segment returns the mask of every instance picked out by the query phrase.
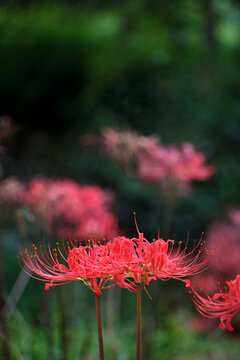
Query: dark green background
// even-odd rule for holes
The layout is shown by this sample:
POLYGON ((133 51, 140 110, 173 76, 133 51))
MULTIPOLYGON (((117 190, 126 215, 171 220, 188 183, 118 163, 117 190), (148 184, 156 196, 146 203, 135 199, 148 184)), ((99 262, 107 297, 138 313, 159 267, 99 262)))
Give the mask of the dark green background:
MULTIPOLYGON (((158 134, 164 144, 191 142, 216 166, 216 174, 207 181, 194 184, 194 193, 191 197, 180 199, 176 206, 171 235, 178 240, 185 240, 188 229, 192 238, 198 238, 211 222, 217 219, 224 219, 228 206, 238 206, 240 202, 240 168, 239 164, 240 132, 240 1, 220 0, 158 0, 96 1, 60 1, 56 2, 30 1, 2 1, 0 8, 0 114, 9 116, 22 127, 14 137, 8 140, 7 146, 9 150, 7 156, 2 156, 3 176, 15 175, 26 182, 38 173, 46 176, 71 178, 82 184, 96 184, 116 191, 115 211, 119 218, 120 228, 128 235, 135 233, 131 211, 136 211, 140 229, 150 236, 156 236, 157 228, 161 226, 163 206, 161 198, 156 197, 156 191, 132 177, 127 176, 119 164, 98 151, 83 147, 79 141, 84 134, 98 134, 104 126, 113 126, 122 129, 130 128, 145 135, 158 134)), ((218 352, 218 331, 212 341, 188 335, 186 343, 182 343, 183 330, 181 325, 183 314, 180 309, 180 318, 173 315, 165 318, 166 331, 155 331, 152 342, 156 359, 180 358, 178 352, 191 359, 192 353, 198 348, 218 358, 230 357, 235 345, 223 345, 222 352, 218 352)), ((8 248, 8 290, 11 288, 17 267, 12 257, 18 250, 14 246, 18 241, 9 229, 4 238, 8 248)), ((35 324, 34 313, 40 306, 36 299, 29 303, 27 296, 20 303, 21 309, 34 328, 40 323, 35 324)), ((135 347, 126 341, 128 328, 127 319, 134 320, 134 306, 132 301, 132 313, 125 314, 119 348, 135 347)), ((40 346, 35 349, 35 358, 45 359, 40 346)), ((126 353, 121 357, 116 344, 116 353, 119 359, 130 359, 126 353)), ((19 338, 18 322, 14 320, 12 325, 19 338)), ((34 343, 34 331, 24 323, 28 332, 32 334, 34 343)), ((24 359, 33 359, 29 349, 24 359)), ((160 313, 169 314, 169 310, 164 311, 164 301, 160 313)), ((232 359, 237 359, 237 355, 233 352, 232 359)), ((25 292, 33 294, 29 287, 25 292)))

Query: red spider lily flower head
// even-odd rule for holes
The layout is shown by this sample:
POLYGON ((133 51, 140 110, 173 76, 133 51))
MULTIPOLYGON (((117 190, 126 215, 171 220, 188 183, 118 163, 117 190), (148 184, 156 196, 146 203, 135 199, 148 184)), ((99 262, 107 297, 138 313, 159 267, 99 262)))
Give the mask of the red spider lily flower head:
POLYGON ((13 205, 21 205, 24 201, 26 193, 26 189, 22 182, 17 179, 17 178, 13 177, 9 177, 4 180, 0 183, 0 203, 4 204, 13 205))
POLYGON ((209 318, 220 318, 220 322, 219 326, 222 330, 226 328, 230 331, 233 331, 234 329, 230 323, 232 319, 240 310, 240 275, 237 275, 235 279, 227 282, 226 283, 228 287, 225 291, 221 291, 217 293, 212 297, 206 294, 203 298, 195 289, 191 288, 192 292, 191 295, 192 299, 198 310, 201 314, 209 318))
POLYGON ((200 180, 206 180, 214 174, 215 170, 213 165, 208 166, 204 165, 206 160, 205 157, 201 152, 197 152, 192 144, 188 143, 184 143, 180 149, 179 161, 175 168, 175 172, 176 176, 181 180, 185 181, 200 180))
POLYGON ((165 146, 162 145, 153 147, 146 152, 139 155, 138 176, 146 181, 154 182, 158 182, 164 179, 169 178, 188 183, 194 180, 205 180, 211 176, 212 176, 215 171, 213 166, 205 166, 205 156, 201 153, 196 151, 193 145, 189 143, 184 143, 180 148, 175 145, 165 146))
POLYGON ((103 190, 96 186, 82 186, 70 180, 56 180, 46 179, 39 177, 35 177, 30 183, 25 203, 36 215, 43 227, 50 232, 65 237, 71 237, 82 240, 86 238, 89 234, 99 239, 105 236, 111 238, 117 235, 117 221, 111 210, 113 199, 112 193, 103 190))
POLYGON ((93 241, 89 241, 87 246, 77 246, 70 241, 66 243, 67 247, 63 242, 63 246, 62 250, 58 242, 56 244, 56 248, 52 250, 50 249, 50 245, 46 248, 45 243, 38 249, 34 244, 33 249, 34 254, 30 255, 27 249, 24 254, 20 249, 21 257, 25 266, 21 266, 24 271, 30 276, 41 281, 46 282, 45 289, 49 290, 51 286, 62 285, 74 281, 80 281, 82 282, 98 295, 102 294, 101 290, 116 286, 114 283, 115 279, 124 286, 123 274, 120 273, 119 269, 114 269, 111 263, 109 255, 109 248, 108 244, 97 244, 93 241), (27 267, 30 271, 26 270, 27 267))
POLYGON ((184 143, 179 146, 173 144, 165 146, 161 143, 159 138, 155 136, 143 136, 130 130, 124 131, 108 128, 102 130, 101 141, 105 152, 122 163, 127 171, 129 171, 142 180, 156 185, 166 193, 166 189, 177 196, 184 195, 188 195, 191 191, 190 183, 195 180, 203 181, 214 175, 215 169, 213 165, 207 166, 205 157, 201 152, 197 152, 192 143, 184 143))
MULTIPOLYGON (((189 253, 186 253, 187 247, 187 243, 182 250, 180 241, 177 251, 173 253, 174 240, 169 240, 165 241, 159 238, 151 243, 139 232, 139 238, 134 238, 130 239, 123 237, 116 237, 110 245, 110 255, 112 264, 114 268, 120 268, 122 273, 124 274, 124 279, 128 278, 133 288, 130 290, 136 290, 136 284, 142 283, 143 285, 147 285, 151 282, 149 281, 158 279, 166 281, 172 278, 180 280, 186 283, 186 287, 190 285, 190 281, 186 278, 204 271, 208 267, 209 261, 209 256, 205 250, 204 242, 201 240, 197 243, 189 253)), ((127 284, 125 280, 124 285, 127 284)))

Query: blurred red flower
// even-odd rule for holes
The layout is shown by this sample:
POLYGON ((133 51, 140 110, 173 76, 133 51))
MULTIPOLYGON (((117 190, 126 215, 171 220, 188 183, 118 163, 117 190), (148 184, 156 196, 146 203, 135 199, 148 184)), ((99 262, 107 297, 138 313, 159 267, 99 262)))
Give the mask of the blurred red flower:
POLYGON ((188 143, 184 143, 179 146, 172 144, 168 146, 164 146, 156 136, 143 136, 129 130, 123 132, 110 128, 106 128, 102 130, 101 141, 103 148, 110 156, 119 161, 124 165, 126 170, 131 172, 139 178, 145 181, 159 186, 163 188, 164 192, 168 191, 176 193, 176 195, 188 194, 190 190, 190 183, 195 180, 205 181, 214 174, 215 170, 214 165, 206 166, 205 164, 206 160, 204 155, 200 152, 196 151, 194 145, 188 143))
POLYGON ((190 182, 194 180, 205 180, 211 176, 212 176, 215 171, 213 166, 205 166, 205 156, 201 153, 196 151, 193 145, 189 143, 185 143, 178 147, 174 145, 165 146, 161 145, 149 148, 147 152, 140 154, 139 159, 138 176, 146 181, 154 182, 158 182, 163 179, 168 178, 174 178, 180 181, 186 182, 190 182))
POLYGON ((54 234, 65 237, 72 237, 78 239, 84 239, 88 237, 88 234, 99 239, 105 236, 109 238, 116 236, 117 232, 117 220, 111 211, 111 207, 113 202, 113 196, 111 192, 103 190, 96 186, 82 186, 71 180, 56 180, 46 179, 39 177, 34 177, 30 183, 28 191, 25 198, 25 203, 36 215, 38 219, 42 224, 45 229, 54 234))
POLYGON ((0 182, 0 203, 4 204, 13 205, 21 205, 23 202, 25 198, 26 194, 26 189, 23 183, 15 177, 9 177, 0 182))

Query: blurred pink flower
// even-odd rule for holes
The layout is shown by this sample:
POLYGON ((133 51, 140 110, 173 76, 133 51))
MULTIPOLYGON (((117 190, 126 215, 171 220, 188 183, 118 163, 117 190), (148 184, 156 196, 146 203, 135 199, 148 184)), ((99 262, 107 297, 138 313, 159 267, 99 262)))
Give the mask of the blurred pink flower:
POLYGON ((229 215, 231 219, 236 225, 240 225, 240 209, 232 209, 229 211, 229 215))
POLYGON ((175 145, 163 146, 161 145, 139 156, 138 176, 144 180, 152 182, 158 182, 163 179, 170 178, 185 182, 190 182, 194 180, 205 180, 211 176, 212 176, 215 170, 213 166, 205 166, 205 158, 203 154, 196 151, 193 145, 189 143, 184 143, 180 148, 175 145))
MULTIPOLYGON (((199 289, 204 288, 204 290, 208 293, 214 293, 212 292, 216 289, 216 285, 219 280, 219 279, 216 274, 211 272, 211 267, 209 273, 208 271, 203 274, 198 275, 191 280, 191 283, 194 288, 199 289)), ((215 257, 219 256, 216 254, 214 258, 212 260, 211 265, 214 263, 215 257)))
POLYGON ((96 186, 81 186, 73 181, 69 180, 56 180, 46 179, 39 177, 34 177, 30 183, 26 198, 24 203, 35 213, 42 224, 49 232, 54 232, 60 236, 69 237, 73 237, 79 239, 85 239, 88 235, 95 236, 99 239, 105 236, 112 238, 117 234, 117 221, 110 209, 113 202, 113 194, 96 186))
POLYGON ((192 181, 197 180, 203 181, 214 175, 215 169, 213 165, 205 166, 206 158, 201 152, 197 152, 192 144, 188 143, 184 143, 180 146, 173 144, 165 147, 156 136, 143 136, 131 131, 120 131, 109 128, 105 128, 102 133, 102 140, 103 148, 109 155, 122 163, 128 171, 132 172, 136 176, 145 181, 158 185, 164 189, 162 191, 175 189, 176 193, 187 194, 189 191, 189 185, 192 181))
POLYGON ((230 218, 234 221, 229 221, 225 223, 217 222, 210 226, 206 233, 206 238, 207 246, 216 250, 216 256, 212 257, 211 267, 207 272, 196 277, 191 281, 192 285, 196 292, 203 287, 205 294, 213 294, 216 288, 216 285, 220 286, 224 286, 227 280, 230 280, 240 273, 240 224, 238 224, 232 216, 232 214, 236 214, 231 209, 230 218))
POLYGON ((117 130, 110 128, 104 128, 102 135, 102 142, 104 150, 108 153, 113 157, 120 161, 125 165, 130 166, 134 165, 134 164, 142 152, 143 153, 148 152, 160 146, 160 140, 155 136, 144 136, 140 135, 135 132, 129 130, 121 132, 117 130))
POLYGON ((240 226, 235 226, 231 224, 217 223, 211 225, 207 232, 206 238, 207 244, 209 247, 218 249, 218 254, 213 260, 212 267, 213 271, 217 272, 217 277, 223 277, 224 279, 228 279, 237 274, 240 273, 240 226))
POLYGON ((26 189, 22 182, 17 179, 18 178, 12 177, 10 177, 0 182, 0 203, 4 204, 15 205, 21 205, 23 202, 25 198, 26 193, 26 189))
POLYGON ((215 289, 217 283, 222 284, 229 280, 237 274, 240 273, 240 226, 230 223, 216 223, 218 222, 212 224, 209 228, 206 233, 206 242, 208 247, 216 250, 216 256, 212 259, 211 266, 208 272, 194 278, 193 281, 193 286, 198 289, 204 287, 207 293, 212 293, 215 289))
POLYGON ((196 315, 198 316, 192 316, 190 319, 189 324, 190 328, 197 332, 201 332, 203 333, 211 331, 214 325, 214 323, 210 319, 200 316, 196 315))

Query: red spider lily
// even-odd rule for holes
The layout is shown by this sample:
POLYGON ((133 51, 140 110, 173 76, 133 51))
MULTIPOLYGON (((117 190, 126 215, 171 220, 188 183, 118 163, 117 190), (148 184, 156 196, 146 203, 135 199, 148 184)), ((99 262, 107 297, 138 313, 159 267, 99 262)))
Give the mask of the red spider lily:
POLYGON ((113 197, 111 193, 103 190, 96 186, 81 186, 73 181, 69 180, 53 180, 36 177, 30 182, 28 191, 25 200, 25 204, 36 214, 37 218, 46 230, 55 235, 66 237, 70 236, 81 240, 86 238, 89 233, 99 239, 106 235, 110 238, 116 236, 117 230, 117 221, 110 209, 113 201, 113 197))
POLYGON ((136 285, 140 283, 148 285, 150 281, 158 279, 167 281, 172 278, 179 279, 189 285, 189 280, 185 279, 186 277, 200 273, 208 266, 209 258, 202 256, 205 249, 202 240, 196 244, 191 252, 186 253, 187 245, 182 249, 180 243, 176 252, 173 252, 174 241, 170 240, 166 241, 159 239, 151 243, 144 238, 142 233, 139 233, 139 239, 136 238, 128 239, 124 237, 117 237, 111 242, 101 245, 91 241, 87 246, 75 246, 69 241, 63 252, 57 242, 57 249, 51 250, 49 246, 47 251, 45 245, 38 250, 36 246, 33 246, 34 251, 34 255, 30 256, 26 249, 25 255, 20 251, 21 256, 25 265, 38 277, 32 276, 47 283, 44 288, 48 289, 52 286, 67 283, 76 280, 80 280, 92 290, 100 294, 100 289, 105 287, 111 281, 115 282, 118 286, 129 289, 131 291, 136 291, 136 285), (97 283, 97 279, 100 279, 100 284, 97 283))
POLYGON ((121 287, 126 287, 127 279, 131 287, 129 290, 137 292, 137 336, 136 359, 140 360, 141 356, 141 293, 143 288, 149 296, 146 286, 153 280, 161 279, 165 281, 174 278, 183 281, 189 288, 190 282, 186 277, 200 273, 208 266, 209 260, 209 256, 202 256, 205 249, 204 243, 200 240, 189 253, 186 253, 187 247, 187 243, 182 250, 180 242, 176 252, 173 251, 174 241, 170 240, 165 241, 159 238, 151 243, 139 231, 136 222, 136 225, 139 237, 130 239, 123 237, 118 237, 114 239, 112 243, 109 243, 109 254, 113 268, 119 270, 119 268, 125 282, 119 283, 116 278, 116 284, 121 287))
POLYGON ((158 183, 170 178, 179 182, 184 182, 188 183, 194 180, 205 180, 211 176, 215 171, 214 166, 205 166, 205 157, 201 152, 197 152, 192 144, 188 143, 183 143, 180 147, 174 144, 167 146, 162 145, 159 139, 155 136, 142 136, 130 130, 123 132, 109 128, 105 128, 102 133, 102 141, 104 150, 134 171, 138 177, 148 182, 158 183))
POLYGON ((153 147, 146 152, 141 154, 139 158, 138 175, 142 180, 153 182, 158 182, 166 178, 170 178, 175 179, 181 182, 190 182, 194 180, 205 180, 214 174, 214 170, 213 166, 205 166, 205 158, 203 154, 196 151, 193 145, 189 143, 185 143, 180 147, 175 146, 177 145, 163 146, 162 145, 153 147))
POLYGON ((21 266, 24 271, 30 276, 36 279, 46 282, 45 286, 45 290, 49 290, 51 286, 62 285, 77 280, 82 282, 98 295, 102 294, 101 289, 111 288, 115 286, 114 282, 116 282, 122 286, 131 289, 131 285, 125 282, 124 276, 120 269, 112 266, 109 254, 109 248, 108 244, 101 245, 91 241, 85 246, 75 246, 71 241, 67 243, 67 247, 63 244, 63 249, 61 249, 59 243, 56 243, 57 247, 51 251, 50 245, 46 248, 45 243, 38 248, 33 244, 33 255, 30 255, 27 249, 24 255, 20 248, 20 254, 23 261, 26 266, 31 272, 28 272, 21 266))
MULTIPOLYGON (((110 245, 109 244, 111 262, 114 268, 119 268, 124 275, 124 278, 128 278, 132 286, 131 290, 136 291, 136 285, 139 284, 148 285, 151 280, 156 280, 158 279, 166 281, 172 278, 180 280, 186 283, 188 287, 190 283, 186 277, 197 274, 203 271, 208 267, 209 261, 209 256, 203 256, 205 249, 204 242, 201 240, 197 243, 189 253, 186 253, 187 247, 187 243, 182 250, 180 241, 176 252, 173 251, 174 244, 174 240, 167 240, 159 239, 151 243, 145 239, 142 233, 139 233, 139 238, 134 238, 130 239, 123 237, 116 237, 110 245)), ((209 253, 207 249, 206 253, 209 253)))
POLYGON ((237 275, 235 279, 227 282, 226 283, 228 287, 225 292, 221 291, 217 293, 212 297, 206 294, 204 298, 192 288, 192 299, 198 310, 201 314, 209 318, 220 318, 220 322, 219 326, 222 330, 226 328, 230 331, 233 331, 234 329, 230 323, 232 319, 240 310, 240 275, 237 275))
MULTIPOLYGON (((60 248, 59 243, 56 244, 58 248, 51 250, 49 245, 47 250, 45 244, 38 250, 35 244, 33 247, 34 255, 30 256, 26 249, 24 256, 20 248, 20 254, 24 264, 24 268, 20 263, 22 270, 30 276, 41 281, 45 282, 45 290, 49 290, 51 286, 62 285, 74 281, 81 281, 90 289, 94 292, 95 296, 97 323, 98 331, 99 351, 100 359, 104 360, 104 352, 99 298, 102 293, 102 289, 108 289, 116 286, 115 280, 124 287, 125 280, 123 274, 117 269, 113 269, 109 255, 109 248, 107 244, 103 245, 97 244, 93 241, 89 240, 89 244, 85 246, 74 244, 71 241, 67 243, 67 249, 63 242, 63 249, 60 248), (26 270, 27 267, 30 271, 26 270)), ((126 283, 126 287, 132 286, 126 283)))

